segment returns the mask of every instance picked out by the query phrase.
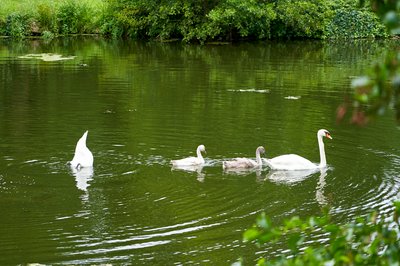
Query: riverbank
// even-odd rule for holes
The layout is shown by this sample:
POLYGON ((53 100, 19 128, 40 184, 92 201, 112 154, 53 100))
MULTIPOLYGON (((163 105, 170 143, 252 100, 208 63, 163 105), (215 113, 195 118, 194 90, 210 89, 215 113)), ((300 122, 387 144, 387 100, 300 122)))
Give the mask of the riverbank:
POLYGON ((38 36, 48 39, 61 35, 78 34, 97 34, 113 38, 172 40, 181 40, 185 42, 201 43, 211 41, 257 40, 270 39, 311 39, 364 38, 387 37, 387 33, 384 27, 377 17, 366 7, 358 8, 358 0, 345 0, 323 1, 304 0, 295 2, 284 0, 268 3, 264 1, 245 0, 196 1, 189 3, 173 0, 168 2, 135 0, 128 1, 82 0, 52 1, 48 0, 18 1, 4 0, 0 10, 0 35, 15 38, 23 38, 31 36, 38 36))

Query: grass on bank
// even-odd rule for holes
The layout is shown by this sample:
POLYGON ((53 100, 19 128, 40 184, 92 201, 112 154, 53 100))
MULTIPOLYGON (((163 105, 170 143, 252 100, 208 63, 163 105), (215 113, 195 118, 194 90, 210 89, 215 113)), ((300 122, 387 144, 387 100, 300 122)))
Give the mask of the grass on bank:
POLYGON ((0 35, 15 37, 22 37, 31 35, 33 33, 39 35, 76 34, 87 33, 97 33, 100 26, 100 21, 106 7, 106 2, 103 0, 2 0, 0 7, 0 35))

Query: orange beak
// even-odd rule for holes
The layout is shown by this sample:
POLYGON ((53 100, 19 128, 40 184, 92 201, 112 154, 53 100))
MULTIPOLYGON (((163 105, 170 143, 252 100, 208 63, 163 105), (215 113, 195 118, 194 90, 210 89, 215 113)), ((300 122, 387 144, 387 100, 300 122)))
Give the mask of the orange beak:
POLYGON ((331 135, 328 133, 326 133, 326 137, 330 139, 332 139, 331 135))

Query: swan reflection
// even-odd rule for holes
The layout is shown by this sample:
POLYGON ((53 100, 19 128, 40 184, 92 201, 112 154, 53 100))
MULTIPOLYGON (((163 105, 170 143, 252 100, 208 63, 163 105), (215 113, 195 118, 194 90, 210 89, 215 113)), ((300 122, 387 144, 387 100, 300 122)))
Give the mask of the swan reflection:
POLYGON ((177 170, 194 173, 195 171, 197 174, 197 180, 201 182, 203 182, 205 178, 205 173, 202 172, 204 165, 187 165, 185 166, 172 166, 171 169, 172 171, 177 170))
POLYGON ((316 188, 316 193, 315 197, 319 205, 324 206, 328 204, 328 200, 324 193, 324 189, 326 185, 325 177, 327 176, 327 172, 328 168, 324 167, 319 169, 302 170, 294 171, 286 171, 278 170, 280 171, 272 170, 267 174, 266 178, 274 182, 282 184, 286 184, 291 185, 299 182, 304 180, 313 175, 319 172, 320 173, 318 182, 316 188))
POLYGON ((260 167, 257 167, 253 168, 227 168, 223 169, 223 172, 226 174, 231 174, 238 175, 242 176, 251 174, 252 173, 256 173, 257 178, 261 177, 262 172, 262 168, 260 167))
POLYGON ((267 174, 266 179, 268 179, 274 182, 278 183, 289 184, 293 184, 304 180, 310 176, 320 171, 320 169, 316 168, 318 169, 297 170, 293 171, 283 170, 272 170, 267 174))
POLYGON ((323 206, 327 205, 328 203, 327 197, 324 194, 324 190, 326 183, 325 178, 327 175, 327 168, 323 168, 322 170, 321 168, 319 180, 317 184, 316 191, 316 199, 319 204, 323 206))
POLYGON ((72 172, 75 177, 76 183, 77 188, 83 191, 87 192, 87 188, 90 186, 89 181, 91 181, 94 173, 93 167, 85 167, 79 168, 71 167, 72 172))

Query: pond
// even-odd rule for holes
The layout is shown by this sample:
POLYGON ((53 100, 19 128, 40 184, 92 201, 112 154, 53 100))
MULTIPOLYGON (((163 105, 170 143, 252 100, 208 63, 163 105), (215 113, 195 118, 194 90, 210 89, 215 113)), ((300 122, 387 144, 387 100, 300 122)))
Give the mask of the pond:
MULTIPOLYGON (((33 263, 50 264, 76 264, 229 265, 241 257, 251 265, 261 256, 271 258, 286 251, 281 244, 260 248, 242 241, 243 231, 252 225, 259 214, 265 212, 277 224, 292 216, 320 215, 327 206, 334 220, 341 224, 377 209, 384 215, 391 212, 393 200, 399 198, 400 184, 400 152, 398 144, 400 134, 391 111, 363 128, 346 123, 337 124, 335 112, 338 106, 351 96, 350 80, 367 72, 371 65, 397 44, 389 42, 367 40, 351 42, 269 42, 198 46, 173 43, 112 41, 88 37, 62 39, 49 42, 38 40, 16 41, 0 40, 0 264, 9 265, 33 263), (318 163, 319 157, 316 133, 321 127, 330 130, 333 140, 324 139, 328 168, 324 171, 291 174, 275 172, 265 167, 260 171, 224 172, 221 161, 237 157, 255 157, 255 149, 262 144, 266 150, 266 158, 294 152, 318 163), (72 159, 77 141, 89 129, 87 145, 94 155, 94 169, 72 170, 66 163, 72 159), (169 161, 195 155, 196 147, 201 144, 206 146, 205 166, 197 169, 172 169, 169 161)), ((324 236, 315 236, 315 241, 324 241, 324 236)))

